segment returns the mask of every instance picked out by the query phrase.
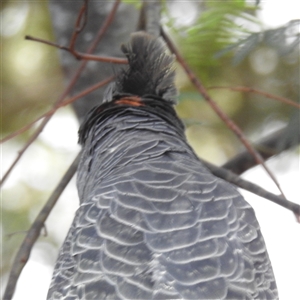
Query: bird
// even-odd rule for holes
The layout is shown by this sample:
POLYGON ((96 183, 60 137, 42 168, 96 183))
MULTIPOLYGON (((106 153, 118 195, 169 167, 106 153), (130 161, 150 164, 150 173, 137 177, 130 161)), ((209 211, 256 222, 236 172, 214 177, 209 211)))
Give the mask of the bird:
POLYGON ((128 66, 121 70, 105 95, 102 104, 92 109, 79 129, 79 139, 82 149, 77 178, 77 186, 80 204, 66 238, 59 252, 47 297, 48 300, 61 299, 217 299, 278 299, 276 283, 264 240, 253 209, 233 185, 213 175, 201 162, 187 141, 183 123, 176 113, 177 93, 175 78, 174 57, 166 52, 166 46, 161 37, 155 37, 145 32, 134 32, 128 44, 120 47, 128 60, 128 66))

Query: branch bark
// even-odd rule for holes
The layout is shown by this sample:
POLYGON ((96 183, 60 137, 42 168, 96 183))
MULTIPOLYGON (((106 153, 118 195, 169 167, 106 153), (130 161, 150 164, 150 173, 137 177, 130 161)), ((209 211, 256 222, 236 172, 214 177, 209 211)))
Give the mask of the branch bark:
POLYGON ((188 65, 175 46, 167 34, 161 28, 161 33, 170 50, 176 57, 178 62, 182 67, 192 83, 198 91, 208 103, 214 111, 219 117, 226 125, 237 137, 257 162, 257 163, 262 165, 262 166, 273 181, 283 196, 285 196, 276 178, 275 177, 266 165, 263 159, 259 153, 255 150, 242 131, 225 113, 210 96, 200 80, 194 73, 188 65))
POLYGON ((216 176, 225 180, 241 188, 249 191, 259 196, 269 200, 291 211, 296 215, 298 220, 300 217, 300 205, 292 202, 282 197, 269 192, 257 185, 243 179, 237 175, 230 171, 223 168, 218 167, 206 161, 201 160, 206 167, 216 176))
MULTIPOLYGON (((89 1, 87 20, 86 26, 76 38, 76 43, 75 47, 78 52, 87 53, 86 46, 90 40, 94 40, 101 36, 101 43, 95 45, 92 51, 94 55, 118 57, 124 57, 120 49, 120 45, 128 41, 130 33, 136 30, 139 14, 138 10, 132 5, 120 3, 120 0, 114 2, 108 1, 89 1), (115 11, 114 18, 107 18, 115 3, 119 3, 118 10, 115 11), (97 34, 97 31, 101 26, 103 30, 97 34)), ((64 45, 69 40, 72 35, 79 10, 83 1, 74 1, 71 6, 69 1, 50 0, 49 4, 52 22, 57 44, 64 45), (65 22, 62 27, 61 19, 69 19, 69 22, 65 22)), ((76 84, 72 90, 70 95, 74 95, 103 80, 118 73, 122 66, 113 65, 101 62, 85 62, 86 66, 78 79, 76 84)), ((105 88, 101 88, 91 95, 87 95, 73 104, 73 107, 80 122, 84 119, 85 115, 95 106, 101 104, 105 88)), ((70 58, 70 53, 63 51, 59 52, 61 63, 67 83, 68 82, 80 64, 76 59, 70 58)))
POLYGON ((62 193, 76 172, 79 161, 80 156, 79 153, 63 177, 36 218, 31 227, 27 233, 25 238, 14 260, 4 295, 3 299, 8 300, 12 299, 15 290, 16 284, 21 273, 29 258, 32 248, 34 244, 38 238, 46 220, 51 211, 62 193))
MULTIPOLYGON (((300 137, 300 130, 293 132, 297 135, 296 138, 286 141, 285 140, 288 135, 290 129, 289 125, 284 128, 276 131, 265 138, 261 141, 257 143, 255 147, 262 157, 266 160, 274 156, 279 154, 283 151, 290 149, 295 146, 299 145, 300 137)), ((258 164, 253 157, 248 151, 244 151, 234 157, 224 164, 222 167, 231 171, 236 174, 241 174, 258 164)))

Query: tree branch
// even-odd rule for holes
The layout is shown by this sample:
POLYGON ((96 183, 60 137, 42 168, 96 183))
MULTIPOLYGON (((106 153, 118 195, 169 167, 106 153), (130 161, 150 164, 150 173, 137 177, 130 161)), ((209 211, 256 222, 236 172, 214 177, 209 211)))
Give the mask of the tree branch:
POLYGON ((80 157, 79 153, 63 177, 38 215, 33 223, 26 236, 21 246, 18 251, 13 263, 8 282, 4 295, 4 300, 8 300, 12 299, 17 282, 21 272, 26 264, 28 260, 33 246, 40 234, 40 232, 47 218, 57 201, 61 194, 72 178, 75 173, 76 172, 80 157))
POLYGON ((155 37, 159 37, 160 33, 160 26, 161 2, 158 0, 145 0, 143 4, 141 11, 139 23, 138 28, 138 30, 143 30, 152 35, 155 37))
MULTIPOLYGON (((300 134, 299 130, 297 131, 298 139, 293 140, 288 143, 281 143, 287 135, 287 131, 290 129, 287 125, 285 128, 278 130, 267 137, 261 141, 257 143, 256 149, 265 160, 266 160, 273 156, 281 153, 282 151, 287 150, 299 144, 300 138, 300 134)), ((222 167, 231 171, 236 174, 241 174, 254 166, 258 165, 257 161, 253 157, 248 151, 243 151, 225 163, 222 167)))
MULTIPOLYGON (((2 185, 16 165, 28 148, 37 138, 53 115, 53 113, 46 116, 40 125, 32 136, 27 142, 24 147, 20 150, 15 160, 8 170, 5 175, 1 180, 0 185, 2 185)), ((93 52, 97 46, 99 42, 107 30, 109 26, 113 20, 121 0, 116 0, 111 11, 107 16, 102 26, 99 30, 95 38, 92 42, 87 51, 87 55, 93 52)), ((82 62, 77 69, 75 73, 72 77, 68 85, 62 94, 52 107, 55 108, 60 105, 59 104, 63 102, 65 98, 70 93, 78 79, 79 79, 80 75, 86 66, 88 61, 82 61, 82 62)))
POLYGON ((58 48, 58 49, 63 50, 68 52, 72 55, 77 59, 79 60, 105 62, 109 63, 122 64, 127 64, 128 60, 123 58, 119 58, 104 56, 94 55, 82 53, 68 47, 59 45, 55 43, 39 38, 34 37, 26 35, 25 38, 27 40, 33 41, 41 43, 58 48))
POLYGON ((281 102, 291 106, 293 106, 299 109, 300 108, 300 104, 297 103, 289 99, 265 92, 261 90, 253 88, 242 86, 233 87, 227 86, 229 87, 223 86, 213 86, 208 88, 209 89, 225 89, 233 91, 243 92, 248 93, 252 93, 259 94, 267 98, 281 102))
POLYGON ((296 217, 300 220, 300 205, 299 205, 281 197, 276 195, 269 192, 257 185, 243 179, 230 171, 220 167, 218 167, 208 162, 201 159, 203 163, 214 175, 227 181, 241 188, 249 191, 259 196, 269 200, 295 213, 296 217))
POLYGON ((275 177, 266 165, 263 159, 259 153, 258 153, 245 136, 240 128, 223 112, 214 100, 210 97, 205 88, 200 81, 192 71, 190 67, 189 67, 184 59, 180 54, 177 49, 163 29, 161 27, 161 33, 169 48, 172 53, 176 56, 177 60, 182 67, 185 71, 190 80, 199 92, 203 97, 209 104, 215 112, 226 125, 239 139, 243 143, 246 148, 256 160, 259 165, 260 163, 278 188, 282 195, 284 194, 276 178, 275 177))
MULTIPOLYGON (((84 29, 76 38, 76 50, 81 53, 103 56, 118 57, 122 57, 123 54, 120 49, 120 45, 128 40, 128 36, 135 29, 138 15, 137 9, 132 5, 125 4, 118 0, 116 1, 89 1, 88 6, 88 20, 84 29), (91 52, 86 46, 91 39, 94 47, 91 52), (101 43, 97 42, 101 39, 101 43)), ((69 2, 57 0, 50 0, 49 4, 54 32, 57 44, 65 44, 64 41, 69 40, 74 33, 74 26, 78 12, 82 4, 82 1, 76 1, 70 6, 69 2), (62 27, 58 16, 69 18, 72 16, 72 19, 62 27)), ((101 81, 108 77, 117 74, 122 65, 118 64, 109 64, 101 62, 91 63, 84 61, 86 65, 72 90, 73 94, 86 89, 91 85, 101 81)), ((104 89, 99 89, 92 95, 86 95, 84 99, 80 99, 72 104, 80 123, 85 116, 93 107, 102 103, 104 89)), ((59 51, 60 59, 66 81, 70 81, 79 66, 82 62, 70 58, 70 54, 65 51, 59 51)))
MULTIPOLYGON (((68 105, 85 96, 86 95, 91 93, 96 90, 112 81, 114 78, 114 76, 111 76, 106 79, 92 86, 70 98, 62 102, 61 103, 45 113, 30 123, 26 125, 12 133, 0 140, 0 144, 5 142, 22 133, 29 129, 38 121, 46 117, 51 116, 60 108, 68 105)), ((0 181, 0 186, 4 181, 7 174, 5 174, 2 181, 0 181)))

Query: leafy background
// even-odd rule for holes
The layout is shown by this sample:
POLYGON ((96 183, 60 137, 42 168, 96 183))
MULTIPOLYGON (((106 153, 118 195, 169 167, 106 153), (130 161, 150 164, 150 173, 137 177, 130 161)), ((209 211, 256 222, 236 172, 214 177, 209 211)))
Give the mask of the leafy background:
MULTIPOLYGON (((163 22, 184 57, 206 86, 245 86, 257 88, 299 102, 299 20, 292 20, 297 7, 293 1, 277 4, 272 0, 273 6, 252 1, 167 1, 164 8, 163 22), (277 24, 268 24, 266 16, 276 7, 282 10, 277 24)), ((48 46, 23 40, 26 34, 54 41, 47 1, 30 1, 18 2, 10 0, 1 2, 1 69, 2 135, 4 136, 28 123, 48 110, 62 92, 65 85, 57 51, 48 46)), ((77 143, 78 124, 71 107, 60 109, 38 139, 29 149, 5 184, 1 193, 2 249, 1 280, 4 287, 13 258, 28 228, 51 192, 80 149, 77 143)), ((177 67, 177 83, 180 93, 177 111, 186 124, 187 137, 199 156, 219 165, 243 149, 236 137, 228 130, 189 82, 182 70, 177 67)), ((292 299, 296 297, 297 283, 295 270, 300 267, 300 255, 299 228, 290 212, 245 193, 246 198, 254 206, 265 237, 277 280, 281 299, 292 299)), ((78 203, 74 179, 64 193, 46 223, 47 235, 40 237, 33 251, 30 262, 24 270, 14 299, 26 299, 26 290, 31 299, 40 299, 45 297, 57 251, 63 240, 78 203)), ((209 94, 243 130, 253 142, 295 119, 299 121, 299 112, 288 106, 256 94, 232 92, 226 89, 212 89, 209 94)), ((299 189, 294 188, 299 177, 299 147, 270 160, 270 167, 278 177, 289 199, 299 203, 299 189)), ((1 169, 3 174, 33 131, 29 131, 2 145, 1 169)), ((259 167, 246 173, 246 177, 277 193, 267 175, 259 167)), ((139 5, 127 0, 127 5, 139 5)))

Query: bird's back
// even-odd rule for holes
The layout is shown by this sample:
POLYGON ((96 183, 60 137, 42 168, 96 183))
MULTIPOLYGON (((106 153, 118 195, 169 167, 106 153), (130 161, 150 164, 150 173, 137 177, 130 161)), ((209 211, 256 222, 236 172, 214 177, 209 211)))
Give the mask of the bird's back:
POLYGON ((132 37, 131 43, 122 49, 129 59, 129 68, 118 77, 115 86, 111 91, 108 102, 94 109, 89 115, 80 130, 80 140, 83 145, 82 157, 78 172, 77 184, 81 204, 59 255, 47 299, 277 299, 277 291, 271 265, 259 227, 252 208, 231 185, 212 175, 200 162, 186 141, 183 126, 173 108, 175 101, 174 73, 171 68, 172 59, 165 54, 161 42, 143 33, 138 33, 132 37))

